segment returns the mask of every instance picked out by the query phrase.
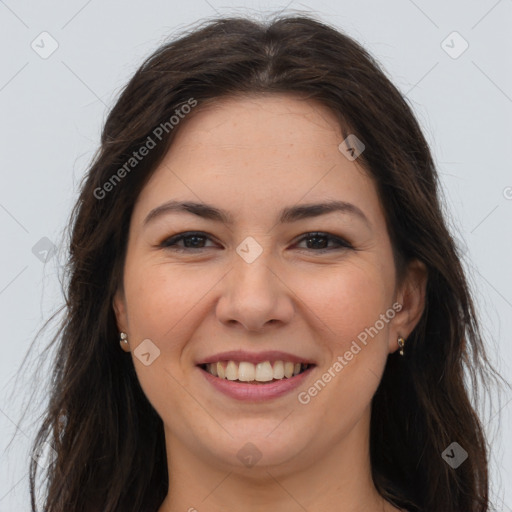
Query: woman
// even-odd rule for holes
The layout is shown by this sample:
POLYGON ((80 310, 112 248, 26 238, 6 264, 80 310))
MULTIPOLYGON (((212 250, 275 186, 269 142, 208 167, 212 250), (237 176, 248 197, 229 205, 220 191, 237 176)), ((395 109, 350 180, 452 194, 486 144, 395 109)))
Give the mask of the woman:
MULTIPOLYGON (((45 511, 222 511, 297 510, 480 512, 489 510, 486 440, 464 383, 465 370, 474 379, 488 367, 468 285, 439 203, 437 176, 428 145, 408 105, 368 53, 345 34, 307 17, 278 18, 266 26, 244 19, 217 19, 162 47, 141 66, 123 92, 105 123, 100 149, 86 177, 72 218, 67 315, 61 330, 50 405, 35 444, 36 452, 47 439, 57 455, 49 469, 45 511)), ((32 506, 37 465, 31 465, 32 506)))

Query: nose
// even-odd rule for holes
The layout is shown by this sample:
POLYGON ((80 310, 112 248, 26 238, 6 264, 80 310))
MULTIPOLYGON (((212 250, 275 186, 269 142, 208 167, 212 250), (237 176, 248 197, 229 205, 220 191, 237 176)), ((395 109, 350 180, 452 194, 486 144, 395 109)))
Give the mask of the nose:
POLYGON ((216 314, 219 321, 227 325, 238 325, 249 331, 260 332, 270 325, 276 324, 286 324, 290 322, 295 312, 294 301, 294 295, 278 271, 271 268, 271 258, 266 256, 265 251, 254 261, 249 263, 239 256, 234 257, 234 266, 221 282, 221 297, 217 303, 216 314))

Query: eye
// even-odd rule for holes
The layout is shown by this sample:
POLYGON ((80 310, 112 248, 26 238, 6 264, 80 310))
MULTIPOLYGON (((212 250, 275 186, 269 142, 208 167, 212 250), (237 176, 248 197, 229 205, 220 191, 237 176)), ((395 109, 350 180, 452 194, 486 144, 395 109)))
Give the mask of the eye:
POLYGON ((205 240, 211 240, 211 238, 206 234, 202 232, 186 232, 175 235, 164 240, 160 245, 163 248, 169 248, 173 250, 182 251, 189 249, 198 249, 209 248, 201 246, 205 240), (182 241, 184 242, 184 246, 178 246, 177 244, 182 241))
MULTIPOLYGON (((297 243, 306 242, 308 246, 306 249, 314 252, 318 252, 322 253, 334 250, 347 249, 355 249, 350 243, 339 237, 327 233, 319 232, 311 232, 305 234, 297 243), (333 242, 336 246, 328 248, 328 244, 333 242)), ((173 236, 166 239, 161 242, 160 247, 177 251, 182 251, 204 249, 210 248, 204 245, 207 240, 213 240, 210 236, 203 232, 185 232, 173 236), (178 246, 181 241, 184 245, 178 246)))
POLYGON ((354 248, 350 243, 345 240, 341 238, 327 233, 319 232, 311 232, 302 237, 299 241, 300 242, 306 241, 310 247, 307 247, 308 250, 312 250, 315 252, 326 252, 334 250, 345 249, 352 249, 354 248), (328 248, 327 246, 329 242, 334 242, 337 246, 328 248), (323 239, 324 240, 319 242, 317 241, 323 239))

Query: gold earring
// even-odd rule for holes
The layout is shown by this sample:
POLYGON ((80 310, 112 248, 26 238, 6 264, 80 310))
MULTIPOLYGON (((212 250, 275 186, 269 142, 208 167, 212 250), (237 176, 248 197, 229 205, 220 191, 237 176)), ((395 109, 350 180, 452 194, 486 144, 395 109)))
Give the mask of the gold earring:
POLYGON ((121 348, 127 347, 128 345, 127 333, 121 332, 120 335, 120 342, 121 348))
POLYGON ((398 344, 400 348, 400 350, 399 352, 401 356, 404 356, 404 350, 405 340, 403 337, 399 336, 398 339, 398 344))

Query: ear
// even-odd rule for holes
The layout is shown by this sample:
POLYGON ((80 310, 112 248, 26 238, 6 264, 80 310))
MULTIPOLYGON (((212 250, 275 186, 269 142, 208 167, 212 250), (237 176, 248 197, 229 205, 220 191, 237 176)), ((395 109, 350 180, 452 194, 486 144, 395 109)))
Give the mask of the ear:
POLYGON ((397 339, 400 336, 406 339, 417 325, 423 313, 426 299, 426 289, 428 277, 428 272, 424 263, 418 260, 413 260, 408 265, 405 276, 400 286, 397 291, 395 302, 402 307, 396 314, 392 321, 392 327, 390 333, 389 350, 390 354, 398 349, 397 339))
POLYGON ((128 322, 126 308, 126 303, 123 291, 120 286, 117 290, 114 296, 112 304, 116 318, 117 326, 119 331, 122 332, 128 333, 128 322))

